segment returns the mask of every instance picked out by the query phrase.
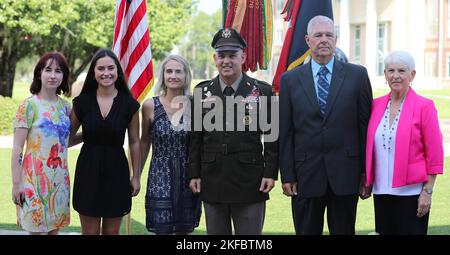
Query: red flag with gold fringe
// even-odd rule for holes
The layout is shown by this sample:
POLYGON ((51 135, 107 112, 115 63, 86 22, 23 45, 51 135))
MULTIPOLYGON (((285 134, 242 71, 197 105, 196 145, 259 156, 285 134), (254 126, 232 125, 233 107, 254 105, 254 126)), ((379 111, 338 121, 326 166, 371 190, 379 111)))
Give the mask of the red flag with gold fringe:
POLYGON ((223 0, 224 27, 227 28, 231 27, 238 31, 247 42, 248 46, 246 50, 247 58, 246 62, 243 67, 244 71, 250 70, 255 71, 258 69, 267 69, 271 56, 273 23, 272 0, 223 0))

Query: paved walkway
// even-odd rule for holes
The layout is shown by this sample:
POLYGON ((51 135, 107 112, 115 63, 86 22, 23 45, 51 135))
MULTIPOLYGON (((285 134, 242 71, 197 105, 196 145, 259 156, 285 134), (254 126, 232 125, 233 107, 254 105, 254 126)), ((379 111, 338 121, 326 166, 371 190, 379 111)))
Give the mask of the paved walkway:
POLYGON ((28 235, 27 232, 23 231, 19 231, 7 230, 1 230, 0 228, 0 235, 28 235))
MULTIPOLYGON (((0 229, 0 235, 27 235, 29 234, 25 231, 13 230, 4 230, 0 229)), ((76 232, 61 232, 58 234, 63 235, 80 235, 80 233, 76 232)))

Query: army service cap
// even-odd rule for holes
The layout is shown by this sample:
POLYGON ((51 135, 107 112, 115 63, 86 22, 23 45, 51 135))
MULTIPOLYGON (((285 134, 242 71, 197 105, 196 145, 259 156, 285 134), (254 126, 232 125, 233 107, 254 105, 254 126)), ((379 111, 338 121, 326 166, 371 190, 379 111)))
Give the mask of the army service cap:
POLYGON ((220 29, 215 35, 211 44, 211 45, 217 52, 224 51, 237 51, 241 49, 247 48, 247 44, 246 42, 236 30, 232 28, 223 28, 225 29, 220 29))

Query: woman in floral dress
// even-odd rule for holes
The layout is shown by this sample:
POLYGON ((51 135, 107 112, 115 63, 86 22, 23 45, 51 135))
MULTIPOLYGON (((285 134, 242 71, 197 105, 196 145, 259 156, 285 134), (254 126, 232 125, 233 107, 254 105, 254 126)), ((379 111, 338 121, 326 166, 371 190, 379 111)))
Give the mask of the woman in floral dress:
POLYGON ((32 95, 21 102, 14 120, 14 142, 12 154, 12 177, 13 181, 12 200, 19 208, 18 222, 23 229, 33 234, 57 234, 58 230, 70 224, 70 186, 67 157, 68 140, 70 129, 70 121, 69 116, 71 108, 70 103, 60 97, 61 92, 65 93, 69 92, 68 80, 69 68, 63 55, 57 52, 48 52, 42 56, 35 67, 33 80, 30 89, 32 95), (27 147, 22 155, 25 142, 27 147))

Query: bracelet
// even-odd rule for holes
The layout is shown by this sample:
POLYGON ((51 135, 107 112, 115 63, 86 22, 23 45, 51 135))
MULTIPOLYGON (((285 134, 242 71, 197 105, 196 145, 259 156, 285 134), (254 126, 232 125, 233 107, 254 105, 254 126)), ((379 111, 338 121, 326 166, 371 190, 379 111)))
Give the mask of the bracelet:
POLYGON ((424 187, 423 190, 423 191, 429 195, 432 195, 433 191, 433 189, 429 189, 424 187))

